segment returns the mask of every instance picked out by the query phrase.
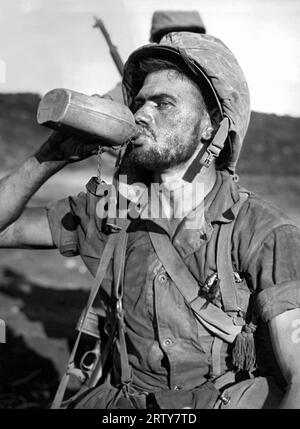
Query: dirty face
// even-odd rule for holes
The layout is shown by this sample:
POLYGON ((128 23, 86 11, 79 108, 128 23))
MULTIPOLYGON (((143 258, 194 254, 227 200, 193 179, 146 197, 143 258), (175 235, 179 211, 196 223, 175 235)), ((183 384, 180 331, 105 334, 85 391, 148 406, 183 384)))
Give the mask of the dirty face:
POLYGON ((135 141, 134 147, 130 154, 130 161, 149 170, 162 171, 185 162, 192 156, 199 145, 204 127, 205 107, 201 93, 197 85, 187 77, 174 70, 168 69, 148 74, 139 92, 135 98, 132 107, 136 123, 142 127, 143 131, 135 141))

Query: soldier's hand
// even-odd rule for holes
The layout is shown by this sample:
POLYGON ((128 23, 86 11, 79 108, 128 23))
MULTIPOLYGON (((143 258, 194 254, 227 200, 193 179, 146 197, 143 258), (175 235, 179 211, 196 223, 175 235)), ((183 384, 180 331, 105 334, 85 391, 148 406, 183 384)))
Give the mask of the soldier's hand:
POLYGON ((40 163, 51 161, 64 161, 68 163, 77 162, 97 153, 99 145, 99 142, 93 141, 94 142, 83 141, 76 137, 64 134, 65 133, 54 131, 47 140, 34 155, 39 162, 40 163))

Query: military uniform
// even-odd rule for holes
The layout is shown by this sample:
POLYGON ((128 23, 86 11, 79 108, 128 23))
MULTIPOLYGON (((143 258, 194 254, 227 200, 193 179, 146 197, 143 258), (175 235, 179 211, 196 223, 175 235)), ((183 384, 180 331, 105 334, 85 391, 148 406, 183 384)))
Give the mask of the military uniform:
MULTIPOLYGON (((272 354, 266 323, 279 314, 300 307, 300 232, 286 216, 252 193, 247 193, 245 201, 241 205, 241 192, 235 180, 235 167, 250 118, 250 101, 247 83, 239 64, 229 49, 218 39, 213 36, 183 32, 167 34, 159 44, 150 44, 133 52, 125 65, 123 82, 126 103, 129 107, 143 84, 139 78, 139 62, 145 58, 166 59, 188 69, 201 89, 210 92, 221 115, 219 128, 201 159, 195 158, 190 167, 196 172, 216 158, 218 170, 215 184, 204 200, 205 212, 196 228, 189 228, 189 222, 200 207, 194 207, 175 229, 167 219, 133 219, 127 229, 128 239, 125 258, 123 301, 127 353, 132 375, 130 386, 134 395, 142 397, 139 407, 149 407, 146 400, 152 393, 159 408, 210 408, 217 407, 250 408, 277 407, 282 394, 268 376, 275 375, 279 384, 279 372, 272 354), (199 285, 199 293, 206 289, 215 274, 219 277, 218 250, 224 243, 219 238, 226 225, 233 225, 233 230, 226 243, 224 257, 229 256, 227 270, 235 274, 231 292, 237 304, 235 314, 230 314, 232 323, 242 320, 245 325, 245 334, 236 345, 249 340, 255 330, 257 362, 250 370, 233 359, 235 351, 232 344, 222 340, 211 327, 197 318, 176 286, 151 239, 151 231, 168 237, 187 268, 199 285), (230 391, 231 406, 222 395, 230 391)), ((96 216, 97 196, 89 192, 55 203, 49 207, 48 216, 54 242, 64 256, 80 254, 93 276, 108 239, 103 220, 96 216)), ((117 407, 114 388, 107 385, 91 392, 89 399, 80 404, 84 407, 117 407)), ((111 265, 99 292, 107 313, 111 315, 114 271, 111 265)), ((205 301, 229 313, 222 290, 217 288, 223 282, 213 282, 205 301)), ((117 358, 113 364, 115 376, 113 383, 117 387, 120 364, 117 358)), ((253 347, 243 347, 246 361, 254 352, 253 347)))
MULTIPOLYGON (((124 285, 124 302, 128 354, 133 373, 132 387, 138 391, 190 390, 205 383, 210 378, 219 376, 234 369, 231 361, 229 344, 223 341, 215 361, 212 353, 215 337, 198 322, 169 277, 153 249, 144 222, 153 223, 169 235, 168 219, 137 219, 132 221, 128 231, 124 285)), ((235 219, 231 209, 239 198, 238 188, 228 173, 222 171, 217 173, 217 180, 214 187, 205 200, 205 223, 195 230, 185 228, 189 215, 181 223, 175 234, 170 239, 194 277, 202 284, 216 271, 216 255, 218 231, 221 223, 235 222, 232 244, 232 264, 242 280, 235 284, 239 306, 246 314, 249 304, 250 296, 255 295, 255 307, 263 324, 277 315, 300 306, 299 282, 300 278, 300 232, 287 217, 252 193, 235 219)), ((101 220, 97 218, 95 208, 98 199, 94 195, 81 193, 76 197, 71 197, 51 205, 47 212, 54 242, 64 256, 80 255, 94 276, 108 235, 103 230, 101 220)), ((275 365, 271 355, 267 361, 262 359, 266 345, 265 340, 259 344, 258 352, 261 368, 257 368, 257 374, 272 375, 275 365)), ((100 293, 106 307, 109 307, 113 274, 110 269, 100 293)))

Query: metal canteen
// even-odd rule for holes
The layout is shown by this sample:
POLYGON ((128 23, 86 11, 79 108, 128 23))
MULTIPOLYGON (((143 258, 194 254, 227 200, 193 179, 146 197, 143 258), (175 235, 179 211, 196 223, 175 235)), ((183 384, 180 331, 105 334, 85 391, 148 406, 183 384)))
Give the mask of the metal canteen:
POLYGON ((72 134, 90 137, 94 137, 104 142, 109 146, 116 146, 121 145, 140 133, 138 127, 135 123, 134 116, 127 106, 117 102, 98 96, 91 96, 68 89, 59 88, 52 90, 44 95, 40 102, 37 113, 37 122, 44 126, 72 134))

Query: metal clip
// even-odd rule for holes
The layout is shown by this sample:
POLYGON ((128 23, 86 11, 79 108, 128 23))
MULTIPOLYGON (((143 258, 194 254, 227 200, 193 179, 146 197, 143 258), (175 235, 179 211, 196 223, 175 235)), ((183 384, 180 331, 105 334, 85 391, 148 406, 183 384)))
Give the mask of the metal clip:
POLYGON ((227 392, 225 392, 221 394, 219 398, 223 403, 224 405, 228 405, 230 402, 231 398, 227 392))
POLYGON ((215 283, 217 281, 218 277, 217 273, 214 273, 208 277, 203 286, 203 291, 208 294, 211 288, 215 283))
POLYGON ((205 158, 200 161, 201 164, 207 168, 208 168, 215 157, 210 151, 211 150, 207 150, 205 153, 205 158))
POLYGON ((243 279, 242 278, 240 275, 237 271, 233 271, 234 277, 235 282, 237 283, 241 283, 243 279))
POLYGON ((100 355, 100 343, 98 340, 95 346, 92 350, 85 352, 80 362, 80 366, 81 370, 89 376, 95 367, 98 359, 100 355))
POLYGON ((102 180, 101 178, 102 160, 101 155, 102 157, 103 149, 101 145, 98 146, 97 159, 97 176, 99 184, 100 184, 102 180))

